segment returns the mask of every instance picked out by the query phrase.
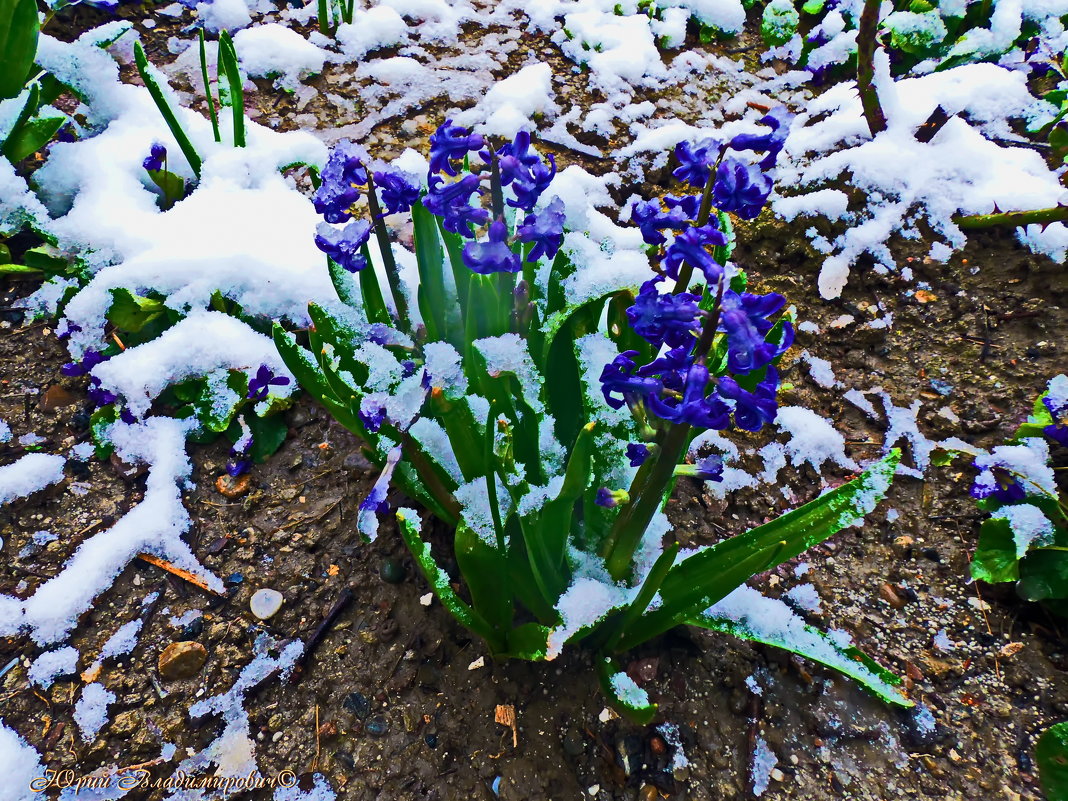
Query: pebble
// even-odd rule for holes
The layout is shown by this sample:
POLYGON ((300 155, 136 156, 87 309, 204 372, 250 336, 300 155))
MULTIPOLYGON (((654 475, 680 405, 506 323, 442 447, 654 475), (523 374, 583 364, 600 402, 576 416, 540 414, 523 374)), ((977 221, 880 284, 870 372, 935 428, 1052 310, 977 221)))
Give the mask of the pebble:
POLYGON ((359 720, 365 720, 370 713, 370 703, 364 695, 358 692, 354 692, 347 696, 343 704, 344 708, 352 712, 359 720))
POLYGON ((433 733, 429 733, 424 736, 424 741, 428 747, 432 748, 436 748, 438 744, 438 736, 433 733))
POLYGON ((382 737, 386 735, 388 731, 388 724, 384 717, 380 715, 376 715, 365 722, 365 729, 370 736, 375 737, 382 737))
POLYGON ((178 680, 190 678, 198 673, 203 667, 207 658, 207 651, 199 642, 183 641, 171 643, 161 653, 158 660, 158 670, 161 677, 168 680, 178 680))
POLYGON ((406 573, 403 563, 399 560, 391 558, 386 558, 381 563, 379 571, 380 577, 386 582, 392 584, 398 584, 404 581, 406 573))
POLYGON ((277 613, 280 609, 284 600, 282 594, 276 590, 268 588, 264 588, 255 592, 250 599, 250 608, 253 614, 258 618, 262 620, 267 620, 277 613))

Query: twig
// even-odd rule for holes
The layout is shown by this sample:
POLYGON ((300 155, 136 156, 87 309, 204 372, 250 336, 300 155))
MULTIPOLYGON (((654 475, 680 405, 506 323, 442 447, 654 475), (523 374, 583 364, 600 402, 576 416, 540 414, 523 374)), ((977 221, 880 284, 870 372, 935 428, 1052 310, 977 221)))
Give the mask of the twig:
POLYGON ((178 567, 165 560, 150 554, 144 553, 139 553, 138 558, 186 581, 205 591, 209 592, 220 597, 226 597, 224 593, 221 593, 213 589, 203 580, 188 571, 178 567))
POLYGON ((863 113, 872 137, 886 130, 887 124, 874 81, 874 59, 879 21, 880 0, 865 0, 859 23, 857 37, 857 85, 862 105, 863 113))
POLYGON ((298 682, 311 655, 337 618, 352 601, 354 597, 351 587, 346 587, 320 623, 312 633, 305 643, 304 649, 296 661, 294 670, 292 674, 291 683, 298 682))

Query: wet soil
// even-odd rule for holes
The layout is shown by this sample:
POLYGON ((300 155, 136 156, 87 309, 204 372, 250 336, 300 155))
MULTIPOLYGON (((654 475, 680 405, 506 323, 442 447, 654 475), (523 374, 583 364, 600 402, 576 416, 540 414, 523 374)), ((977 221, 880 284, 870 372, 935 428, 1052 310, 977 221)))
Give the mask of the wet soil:
MULTIPOLYGON (((342 799, 746 799, 755 795, 750 768, 756 738, 763 738, 778 760, 764 799, 1041 799, 1028 753, 1037 730, 1068 715, 1068 627, 1042 608, 1021 603, 1009 590, 968 583, 968 563, 981 517, 967 493, 971 477, 964 463, 930 469, 923 481, 902 477, 863 528, 848 530, 802 558, 812 567, 802 578, 790 563, 754 582, 773 596, 800 582, 814 583, 823 604, 810 621, 847 630, 867 653, 905 678, 908 694, 931 709, 939 726, 930 734, 829 671, 775 651, 700 630, 677 630, 635 652, 627 669, 641 676, 661 712, 650 727, 636 727, 609 714, 582 653, 549 664, 497 663, 437 603, 421 604, 427 590, 394 530, 385 527, 375 544, 362 543, 354 527, 355 507, 375 476, 353 437, 304 397, 288 412, 290 437, 271 461, 254 469, 248 494, 230 499, 214 488, 226 459, 225 445, 191 446, 196 486, 185 498, 195 524, 188 538, 201 561, 226 581, 226 596, 209 594, 140 559, 133 562, 81 622, 72 640, 84 670, 117 627, 142 615, 142 599, 159 591, 133 653, 105 663, 99 679, 118 699, 97 739, 83 743, 71 718, 80 678, 60 679, 46 694, 29 687, 25 667, 40 651, 28 638, 0 642, 1 661, 20 660, 0 681, 0 715, 38 750, 48 768, 88 771, 154 761, 164 741, 177 745, 180 758, 202 749, 222 731, 216 718, 193 725, 186 711, 194 700, 226 691, 251 657, 256 635, 306 639, 348 589, 353 595, 297 677, 267 682, 246 701, 261 772, 323 773, 342 799), (208 662, 194 678, 166 683, 157 677, 157 658, 169 642, 193 639, 207 648, 208 662), (283 592, 283 609, 266 623, 249 613, 249 597, 262 586, 283 592), (516 729, 494 722, 500 704, 514 708, 516 729), (678 747, 656 726, 677 724, 678 747), (196 609, 201 623, 174 624, 196 609), (672 769, 679 746, 688 765, 672 769)), ((979 234, 946 265, 925 263, 923 243, 899 243, 894 254, 914 269, 913 283, 858 267, 839 302, 821 302, 814 287, 819 264, 799 227, 764 221, 742 230, 736 258, 761 290, 780 290, 823 333, 802 335, 785 360, 783 404, 802 404, 831 419, 847 435, 849 455, 863 461, 880 454, 886 426, 813 381, 798 356, 802 349, 831 362, 844 388, 884 388, 898 407, 920 400, 919 428, 932 439, 956 436, 988 448, 1012 434, 1048 378, 1065 367, 1068 296, 1063 267, 1026 253, 1008 235, 979 234), (864 325, 888 311, 894 316, 889 330, 864 325)), ((69 465, 65 483, 0 510, 5 565, 0 591, 25 597, 57 570, 80 543, 140 501, 143 477, 122 475, 121 466, 96 461, 69 465), (39 529, 60 535, 44 548, 31 545, 39 529)), ((18 437, 33 432, 56 452, 85 439, 84 382, 59 374, 66 355, 46 322, 24 326, 11 314, 0 319, 0 416, 18 437)), ((678 539, 687 545, 713 542, 818 494, 820 477, 806 467, 786 474, 790 500, 762 488, 715 500, 697 483, 682 481, 669 509, 678 539)), ((384 144, 417 140, 430 129, 375 131, 384 144)), ((28 282, 1 284, 6 307, 33 289, 28 282)), ((418 111, 436 123, 445 102, 418 111)), ((5 464, 22 451, 10 443, 0 449, 5 464)), ((166 777, 174 764, 149 765, 154 776, 166 777)))

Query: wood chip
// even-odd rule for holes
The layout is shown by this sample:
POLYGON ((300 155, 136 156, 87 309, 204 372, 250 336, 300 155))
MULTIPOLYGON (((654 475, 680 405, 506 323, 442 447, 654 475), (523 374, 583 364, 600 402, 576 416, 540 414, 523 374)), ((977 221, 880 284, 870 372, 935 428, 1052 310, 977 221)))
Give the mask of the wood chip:
POLYGON ((151 554, 145 553, 140 553, 138 558, 170 573, 204 590, 225 598, 225 594, 212 589, 205 581, 197 576, 162 559, 151 554))
POLYGON ((513 747, 518 747, 518 738, 515 709, 513 705, 497 705, 495 712, 495 722, 502 725, 508 726, 512 730, 513 738, 513 747))

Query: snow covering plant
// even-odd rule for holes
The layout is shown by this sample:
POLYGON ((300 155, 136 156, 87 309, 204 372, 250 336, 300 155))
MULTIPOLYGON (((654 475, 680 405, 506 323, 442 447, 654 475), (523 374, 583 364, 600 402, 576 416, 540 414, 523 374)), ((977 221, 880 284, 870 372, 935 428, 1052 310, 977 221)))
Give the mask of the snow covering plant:
POLYGON ((749 579, 862 519, 886 493, 897 462, 896 450, 846 484, 763 526, 708 547, 683 552, 669 538, 664 508, 679 475, 719 481, 724 466, 716 456, 685 463, 690 444, 703 431, 757 431, 777 416, 778 360, 794 338, 782 295, 749 293, 745 274, 728 263, 734 240, 729 216, 757 216, 773 188, 767 174, 783 145, 789 115, 777 108, 764 117, 765 133, 680 144, 675 175, 690 193, 637 202, 630 212, 643 248, 612 252, 569 222, 586 199, 558 177, 554 158, 539 154, 524 131, 501 143, 446 121, 430 138, 429 171, 412 152, 391 164, 376 164, 355 144, 342 140, 327 160, 313 203, 324 219, 314 235, 343 306, 310 305, 307 341, 275 325, 275 342, 290 372, 337 420, 360 437, 381 472, 358 512, 358 528, 365 537, 375 538, 392 483, 441 522, 450 535, 434 549, 422 536, 419 511, 396 509, 401 534, 441 603, 464 625, 484 639, 495 656, 548 661, 579 640, 593 650, 606 696, 625 714, 646 721, 656 712, 645 691, 619 671, 613 657, 685 622, 780 646, 838 668, 893 703, 911 705, 893 686, 897 680, 858 653, 844 633, 824 636, 784 606, 742 586, 749 579), (411 231, 412 249, 391 243, 388 220, 411 231), (453 557, 465 585, 458 591, 443 566, 453 557))
POLYGON ((1062 469, 1068 465, 1064 457, 1068 448, 1068 376, 1061 374, 1050 380, 1046 390, 1039 396, 1027 421, 1017 429, 1010 443, 979 455, 973 463, 978 473, 970 491, 981 509, 991 515, 982 524, 971 568, 972 577, 992 583, 1015 582, 1019 596, 1031 601, 1044 601, 1054 611, 1068 615, 1065 603, 1068 598, 1068 498, 1056 481, 1055 464, 1062 469))

